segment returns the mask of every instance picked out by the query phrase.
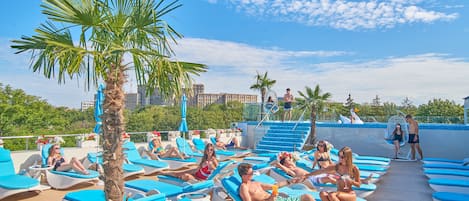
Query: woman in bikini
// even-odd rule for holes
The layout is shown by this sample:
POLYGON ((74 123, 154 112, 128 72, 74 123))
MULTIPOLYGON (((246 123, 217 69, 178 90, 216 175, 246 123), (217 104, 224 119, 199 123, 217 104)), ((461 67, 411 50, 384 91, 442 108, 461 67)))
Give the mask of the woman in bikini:
POLYGON ((160 135, 158 135, 154 137, 151 142, 152 144, 152 149, 146 153, 154 160, 156 160, 160 158, 166 158, 170 157, 177 158, 185 159, 184 155, 179 152, 176 147, 172 147, 167 150, 166 150, 163 148, 160 135))
POLYGON ((197 180, 201 181, 206 180, 211 175, 212 171, 216 169, 218 165, 218 160, 216 159, 216 155, 215 153, 213 144, 209 143, 208 143, 205 148, 203 157, 199 165, 195 168, 178 172, 174 171, 169 173, 162 172, 164 174, 180 178, 181 179, 186 181, 197 180))
POLYGON ((395 149, 394 151, 395 151, 394 159, 397 159, 397 156, 400 151, 400 143, 402 142, 404 133, 402 129, 400 124, 398 123, 397 123, 395 128, 392 134, 393 134, 393 141, 395 149))
POLYGON ((337 176, 337 191, 335 192, 327 192, 323 191, 319 193, 322 201, 356 201, 356 193, 353 191, 352 186, 360 187, 361 183, 360 178, 360 173, 358 167, 353 164, 352 150, 348 147, 343 147, 339 152, 339 163, 327 167, 310 173, 304 176, 303 179, 305 179, 310 176, 317 175, 325 173, 333 174, 337 176))
POLYGON ((88 175, 89 173, 79 160, 74 157, 71 158, 70 162, 66 162, 65 158, 61 156, 60 146, 58 145, 52 145, 49 149, 48 151, 49 155, 47 159, 47 163, 49 166, 53 166, 53 170, 56 171, 68 171, 72 169, 76 172, 79 173, 88 175))

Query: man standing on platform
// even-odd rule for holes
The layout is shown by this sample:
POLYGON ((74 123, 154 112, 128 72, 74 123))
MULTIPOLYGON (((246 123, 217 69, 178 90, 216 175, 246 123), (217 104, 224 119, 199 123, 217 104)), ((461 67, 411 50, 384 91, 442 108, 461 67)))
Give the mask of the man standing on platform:
POLYGON ((420 138, 419 133, 418 122, 413 119, 411 115, 407 115, 406 118, 406 122, 408 123, 409 127, 409 137, 408 142, 411 146, 411 160, 415 160, 415 150, 416 148, 420 156, 420 159, 423 159, 423 153, 421 148, 419 144, 419 140, 420 138))
POLYGON ((291 120, 292 114, 292 109, 293 95, 291 93, 290 88, 287 88, 286 90, 286 94, 284 96, 284 113, 282 121, 288 120, 289 121, 291 120))

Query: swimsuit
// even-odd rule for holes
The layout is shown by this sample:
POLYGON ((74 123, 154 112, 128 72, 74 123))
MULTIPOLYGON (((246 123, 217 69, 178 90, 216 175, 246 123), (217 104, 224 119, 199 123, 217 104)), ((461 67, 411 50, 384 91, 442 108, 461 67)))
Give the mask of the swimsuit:
POLYGON ((54 158, 52 162, 54 165, 53 171, 54 170, 55 172, 57 168, 61 166, 61 164, 65 162, 64 158, 62 157, 58 160, 57 160, 54 158))
POLYGON ((419 143, 420 136, 419 138, 418 136, 416 141, 414 141, 414 139, 416 136, 416 134, 409 134, 409 138, 408 143, 414 144, 415 143, 419 143))
POLYGON ((284 105, 284 109, 286 110, 290 110, 292 107, 292 103, 290 102, 285 102, 284 105))
POLYGON ((400 134, 394 133, 393 136, 393 141, 397 141, 402 142, 402 134, 400 134))
POLYGON ((210 176, 211 172, 210 168, 209 170, 209 166, 207 163, 207 165, 201 168, 196 172, 194 176, 199 180, 207 180, 208 176, 210 176))
POLYGON ((320 156, 317 161, 318 161, 318 165, 321 170, 322 168, 319 162, 324 161, 329 161, 330 159, 331 158, 327 157, 320 156))

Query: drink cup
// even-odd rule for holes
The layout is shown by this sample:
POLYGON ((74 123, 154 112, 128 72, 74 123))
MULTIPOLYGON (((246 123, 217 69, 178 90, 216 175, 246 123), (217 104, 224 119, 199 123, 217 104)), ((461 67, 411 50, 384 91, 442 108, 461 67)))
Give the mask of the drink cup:
POLYGON ((276 185, 272 185, 272 193, 275 197, 276 196, 279 194, 278 191, 278 186, 276 185))

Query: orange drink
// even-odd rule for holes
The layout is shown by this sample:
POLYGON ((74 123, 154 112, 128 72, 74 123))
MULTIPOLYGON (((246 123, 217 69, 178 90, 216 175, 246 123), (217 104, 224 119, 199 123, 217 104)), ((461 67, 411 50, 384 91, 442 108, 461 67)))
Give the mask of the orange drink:
POLYGON ((272 193, 275 197, 276 196, 279 194, 278 191, 278 186, 276 185, 272 185, 272 193))

